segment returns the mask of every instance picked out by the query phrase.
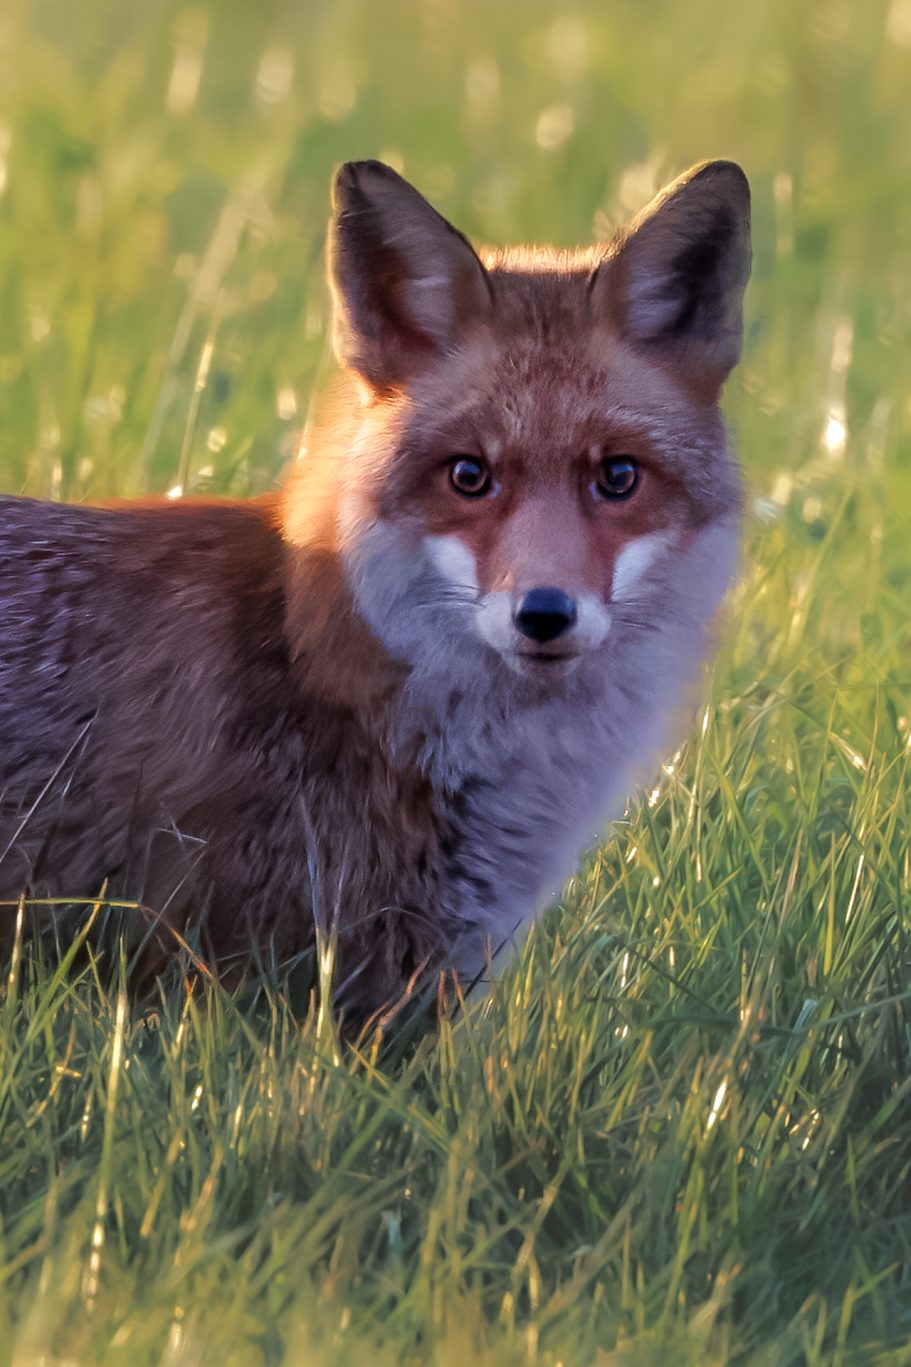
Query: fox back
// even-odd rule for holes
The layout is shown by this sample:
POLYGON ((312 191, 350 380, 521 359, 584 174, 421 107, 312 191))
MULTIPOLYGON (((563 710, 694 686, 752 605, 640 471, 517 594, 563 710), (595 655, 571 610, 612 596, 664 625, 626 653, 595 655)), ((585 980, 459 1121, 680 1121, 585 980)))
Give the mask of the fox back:
POLYGON ((741 489, 717 401, 740 352, 742 295, 749 271, 749 193, 743 173, 729 162, 704 163, 676 182, 608 246, 571 253, 536 248, 479 253, 406 182, 379 162, 346 163, 336 178, 328 247, 336 349, 343 371, 282 494, 243 502, 154 501, 87 509, 0 498, 0 898, 90 898, 102 888, 140 902, 152 920, 198 936, 219 969, 258 956, 282 959, 312 947, 319 926, 337 936, 336 1002, 355 1019, 397 1000, 424 977, 451 969, 467 987, 516 944, 664 743, 707 648, 707 629, 733 570, 741 489))

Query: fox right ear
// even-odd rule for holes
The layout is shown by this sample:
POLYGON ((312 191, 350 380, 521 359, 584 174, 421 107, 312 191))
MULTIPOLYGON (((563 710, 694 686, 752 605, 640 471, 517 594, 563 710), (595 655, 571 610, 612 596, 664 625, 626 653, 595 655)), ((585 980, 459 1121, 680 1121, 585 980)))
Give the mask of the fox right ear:
POLYGON ((491 311, 491 294, 488 276, 468 240, 451 226, 409 183, 380 161, 346 162, 335 177, 328 249, 329 277, 334 303, 333 340, 340 364, 353 368, 379 393, 399 388, 432 361, 456 345, 464 331, 491 311))
POLYGON ((633 345, 677 370, 692 385, 714 398, 740 355, 742 331, 742 297, 750 271, 750 193, 746 176, 734 162, 718 161, 699 164, 668 187, 630 224, 612 255, 600 265, 591 282, 591 308, 633 345))

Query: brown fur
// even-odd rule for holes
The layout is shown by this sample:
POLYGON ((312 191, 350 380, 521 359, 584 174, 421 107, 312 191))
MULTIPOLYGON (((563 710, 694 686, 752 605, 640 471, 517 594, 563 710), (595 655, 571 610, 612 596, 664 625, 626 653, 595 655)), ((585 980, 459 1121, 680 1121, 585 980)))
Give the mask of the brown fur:
MULTIPOLYGON (((368 965, 378 1002, 396 990, 428 952, 420 912, 429 905, 442 828, 421 778, 377 763, 375 739, 351 704, 310 707, 295 686, 285 629, 287 558, 272 498, 243 504, 163 503, 104 510, 53 509, 25 501, 3 506, 5 566, 26 571, 0 631, 5 654, 4 681, 23 698, 14 717, 3 710, 0 896, 12 899, 26 886, 35 896, 90 896, 109 878, 111 891, 129 895, 179 928, 205 913, 205 949, 222 964, 248 957, 255 946, 285 958, 313 941, 310 853, 314 839, 321 854, 315 869, 327 904, 334 912, 342 883, 345 909, 370 908, 376 923, 355 945, 341 922, 341 978, 354 971, 371 945, 378 962, 368 965), (383 908, 412 907, 412 919, 398 923, 383 908), (345 838, 355 821, 360 839, 345 838)), ((330 561, 308 564, 317 631, 328 603, 322 578, 337 575, 330 561)))

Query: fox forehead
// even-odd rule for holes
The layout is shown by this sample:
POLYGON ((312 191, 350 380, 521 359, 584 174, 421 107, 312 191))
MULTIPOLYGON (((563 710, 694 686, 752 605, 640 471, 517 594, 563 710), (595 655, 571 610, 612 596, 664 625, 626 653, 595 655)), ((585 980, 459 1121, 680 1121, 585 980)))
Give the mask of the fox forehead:
POLYGON ((656 419, 675 401, 679 410, 686 404, 672 380, 657 373, 643 375, 641 366, 626 364, 623 343, 597 340, 585 328, 558 340, 490 329, 478 334, 409 387, 406 406, 414 412, 435 411, 447 426, 482 418, 502 444, 528 441, 562 443, 569 431, 619 418, 656 419))

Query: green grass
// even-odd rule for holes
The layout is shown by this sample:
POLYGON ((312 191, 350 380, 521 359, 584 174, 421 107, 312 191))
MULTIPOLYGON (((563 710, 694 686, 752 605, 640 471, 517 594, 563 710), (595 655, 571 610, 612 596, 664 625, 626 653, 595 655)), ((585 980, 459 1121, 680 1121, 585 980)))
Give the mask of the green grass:
POLYGON ((343 157, 392 156, 465 229, 491 241, 602 238, 664 178, 706 155, 741 159, 754 183, 756 247, 747 354, 727 396, 755 506, 707 705, 683 750, 608 835, 488 1003, 416 1045, 342 1050, 316 1014, 299 1016, 273 991, 253 1002, 173 976, 156 1015, 137 1019, 118 990, 117 965, 20 958, 0 1003, 0 1367, 394 1364, 804 1364, 911 1362, 911 407, 911 11, 906 0, 682 4, 355 0, 198 6, 8 0, 0 22, 0 488, 77 499, 172 488, 256 493, 270 486, 295 443, 326 364, 321 244, 329 170, 343 157))

